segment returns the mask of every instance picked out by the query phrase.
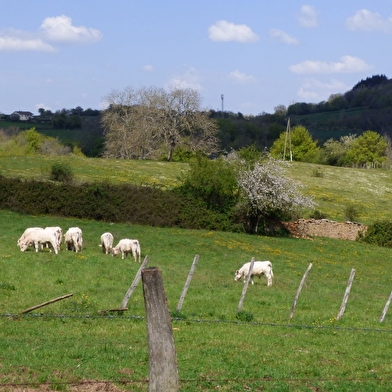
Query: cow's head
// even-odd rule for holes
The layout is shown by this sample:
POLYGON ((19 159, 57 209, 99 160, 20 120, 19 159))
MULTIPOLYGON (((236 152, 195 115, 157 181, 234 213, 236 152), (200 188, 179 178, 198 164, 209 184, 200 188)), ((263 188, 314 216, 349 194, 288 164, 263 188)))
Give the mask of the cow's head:
POLYGON ((113 256, 118 255, 120 253, 120 249, 116 248, 111 248, 112 257, 113 256))
POLYGON ((242 272, 239 271, 241 270, 237 270, 235 273, 235 277, 234 280, 237 281, 242 277, 242 272))
POLYGON ((33 241, 28 241, 24 240, 26 241, 18 241, 18 245, 19 245, 21 251, 24 252, 29 246, 33 245, 33 241))

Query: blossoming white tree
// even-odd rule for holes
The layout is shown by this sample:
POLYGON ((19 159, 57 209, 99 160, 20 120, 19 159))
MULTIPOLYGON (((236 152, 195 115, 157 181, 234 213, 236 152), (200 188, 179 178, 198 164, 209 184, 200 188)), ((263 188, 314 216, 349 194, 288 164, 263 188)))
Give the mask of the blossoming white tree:
POLYGON ((265 163, 259 162, 255 164, 252 168, 245 170, 240 170, 238 176, 238 182, 242 195, 241 209, 247 219, 246 226, 247 231, 253 233, 257 233, 259 229, 260 223, 265 224, 267 218, 293 214, 307 208, 314 208, 314 203, 312 199, 302 194, 300 190, 302 184, 289 178, 284 177, 283 162, 269 158, 265 163))

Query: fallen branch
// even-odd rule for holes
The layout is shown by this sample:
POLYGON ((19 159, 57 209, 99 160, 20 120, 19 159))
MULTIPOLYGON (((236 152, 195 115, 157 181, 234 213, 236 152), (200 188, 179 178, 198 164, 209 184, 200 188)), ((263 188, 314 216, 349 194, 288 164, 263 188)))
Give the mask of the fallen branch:
POLYGON ((45 306, 53 303, 64 299, 69 297, 73 296, 73 293, 71 293, 51 300, 35 306, 29 308, 21 312, 21 314, 29 313, 30 312, 34 310, 45 306))

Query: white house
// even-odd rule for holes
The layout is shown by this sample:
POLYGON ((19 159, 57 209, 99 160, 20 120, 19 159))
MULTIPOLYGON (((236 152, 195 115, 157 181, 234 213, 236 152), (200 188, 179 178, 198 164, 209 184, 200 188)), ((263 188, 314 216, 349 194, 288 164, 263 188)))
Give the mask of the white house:
POLYGON ((33 118, 33 113, 32 113, 28 111, 14 111, 10 116, 11 119, 16 120, 23 121, 27 121, 33 118))

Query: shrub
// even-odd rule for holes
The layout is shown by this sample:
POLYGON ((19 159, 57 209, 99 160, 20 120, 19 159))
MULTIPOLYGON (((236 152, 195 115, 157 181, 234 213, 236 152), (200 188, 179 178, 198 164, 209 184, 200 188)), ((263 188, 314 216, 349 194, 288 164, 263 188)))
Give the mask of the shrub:
POLYGON ((58 162, 56 163, 55 163, 51 166, 50 177, 51 180, 68 184, 72 183, 74 175, 72 169, 69 164, 58 162))
POLYGON ((385 247, 392 248, 392 221, 381 221, 369 226, 365 234, 360 237, 359 240, 360 241, 376 245, 385 247))
POLYGON ((344 208, 344 216, 346 220, 353 222, 358 221, 360 215, 360 211, 358 207, 356 205, 350 204, 344 208))

